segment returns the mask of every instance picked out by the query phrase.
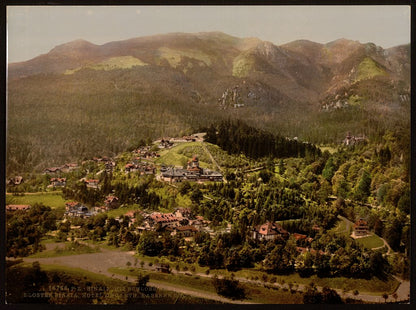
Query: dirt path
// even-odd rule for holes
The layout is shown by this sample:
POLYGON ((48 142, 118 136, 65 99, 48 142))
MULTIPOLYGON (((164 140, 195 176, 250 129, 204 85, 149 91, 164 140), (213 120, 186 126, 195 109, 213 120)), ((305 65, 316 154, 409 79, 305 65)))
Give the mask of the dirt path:
POLYGON ((217 162, 212 155, 204 143, 203 141, 201 144, 204 150, 209 156, 212 162, 218 169, 218 170, 222 172, 222 170, 220 166, 219 166, 217 162))
POLYGON ((379 238, 383 241, 384 245, 383 246, 375 248, 372 248, 372 250, 376 250, 381 249, 384 247, 387 247, 388 251, 387 251, 386 255, 390 255, 394 252, 393 251, 389 245, 386 241, 386 240, 380 237, 379 238))

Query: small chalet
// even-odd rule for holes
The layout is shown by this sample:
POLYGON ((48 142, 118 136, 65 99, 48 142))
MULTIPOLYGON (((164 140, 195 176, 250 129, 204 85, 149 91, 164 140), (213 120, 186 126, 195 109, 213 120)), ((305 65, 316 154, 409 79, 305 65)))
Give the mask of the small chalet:
POLYGON ((286 230, 282 228, 280 224, 269 222, 264 223, 266 224, 259 225, 254 228, 252 232, 252 235, 253 239, 262 240, 273 240, 277 238, 284 238, 284 239, 288 238, 289 234, 286 230))
POLYGON ((66 185, 66 178, 51 178, 50 181, 51 182, 50 186, 53 187, 65 187, 66 185))
POLYGON ((115 196, 109 195, 111 196, 107 196, 105 201, 104 202, 106 208, 111 209, 115 209, 119 207, 120 206, 119 199, 115 196))
POLYGON ((358 219, 354 225, 354 230, 353 235, 354 233, 355 237, 366 236, 368 233, 368 223, 363 219, 358 219))
POLYGON ((86 186, 90 188, 98 189, 99 185, 98 186, 99 180, 97 179, 88 179, 90 180, 85 180, 86 186))
POLYGON ((16 176, 11 178, 10 178, 7 183, 7 185, 15 186, 19 185, 23 183, 23 177, 21 176, 16 176))
POLYGON ((6 211, 26 211, 30 209, 32 207, 29 205, 6 205, 6 211))

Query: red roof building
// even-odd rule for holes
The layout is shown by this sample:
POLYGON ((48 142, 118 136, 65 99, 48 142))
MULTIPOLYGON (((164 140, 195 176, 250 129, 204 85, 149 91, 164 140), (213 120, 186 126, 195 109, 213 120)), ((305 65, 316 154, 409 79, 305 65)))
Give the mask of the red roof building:
POLYGON ((252 236, 254 239, 261 240, 272 240, 278 238, 278 237, 283 238, 288 238, 289 234, 286 230, 282 228, 282 226, 276 223, 269 222, 265 222, 267 223, 255 227, 252 232, 252 236))
POLYGON ((25 211, 30 209, 32 207, 29 205, 7 205, 6 207, 6 211, 25 211))

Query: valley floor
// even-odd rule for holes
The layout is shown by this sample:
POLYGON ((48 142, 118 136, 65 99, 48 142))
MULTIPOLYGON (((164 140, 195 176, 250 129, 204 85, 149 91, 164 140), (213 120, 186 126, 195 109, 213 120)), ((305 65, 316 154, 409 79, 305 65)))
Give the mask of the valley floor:
MULTIPOLYGON (((138 261, 133 251, 110 250, 104 248, 100 248, 100 252, 85 254, 66 256, 38 258, 24 258, 24 262, 30 263, 37 261, 42 265, 55 265, 87 270, 91 272, 99 274, 116 279, 133 282, 136 282, 136 277, 125 275, 120 272, 116 273, 111 271, 118 268, 121 270, 127 266, 137 265, 138 261)), ((164 290, 178 292, 188 295, 227 303, 246 304, 251 304, 255 302, 248 300, 239 301, 222 297, 214 293, 198 289, 193 286, 188 286, 185 281, 182 285, 173 285, 170 283, 158 280, 153 282, 151 277, 149 285, 164 290)), ((350 298, 360 300, 371 303, 383 303, 384 301, 381 294, 361 293, 355 295, 351 292, 344 292, 339 289, 335 290, 344 298, 350 298)), ((410 289, 410 282, 401 280, 396 278, 400 283, 396 291, 398 297, 397 300, 390 295, 386 302, 401 301, 408 300, 408 296, 410 289)), ((254 285, 262 286, 266 283, 260 280, 252 280, 245 278, 237 278, 237 280, 254 285)), ((193 273, 192 276, 196 276, 202 278, 213 278, 212 274, 193 273)), ((147 271, 154 272, 156 267, 144 264, 142 268, 147 271)), ((302 292, 307 286, 300 283, 297 290, 302 292)), ((183 271, 180 271, 172 270, 172 274, 187 274, 183 271)), ((270 285, 282 288, 281 284, 275 283, 270 285)))

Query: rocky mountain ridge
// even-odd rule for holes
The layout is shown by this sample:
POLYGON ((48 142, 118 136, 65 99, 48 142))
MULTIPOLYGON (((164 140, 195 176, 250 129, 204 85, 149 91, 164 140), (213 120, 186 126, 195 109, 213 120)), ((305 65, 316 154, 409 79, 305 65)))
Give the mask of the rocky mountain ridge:
POLYGON ((250 84, 260 83, 266 88, 272 88, 280 101, 319 102, 325 103, 326 97, 337 96, 339 92, 364 79, 379 79, 383 76, 394 84, 402 80, 407 87, 410 79, 410 49, 408 45, 385 49, 370 43, 362 44, 357 41, 341 39, 325 44, 302 40, 292 42, 279 46, 254 38, 241 39, 218 32, 189 34, 179 33, 135 38, 98 45, 82 40, 78 40, 57 46, 48 53, 25 62, 9 64, 9 78, 13 80, 39 74, 73 74, 79 70, 92 69, 99 70, 110 61, 113 67, 106 69, 126 69, 139 65, 155 66, 183 73, 198 93, 203 94, 199 87, 205 77, 205 84, 213 86, 209 79, 214 78, 225 85, 210 98, 203 98, 203 102, 213 102, 213 98, 219 98, 226 88, 233 87, 228 81, 250 84), (128 56, 131 65, 125 63, 128 56), (201 75, 196 79, 195 74, 201 75))

